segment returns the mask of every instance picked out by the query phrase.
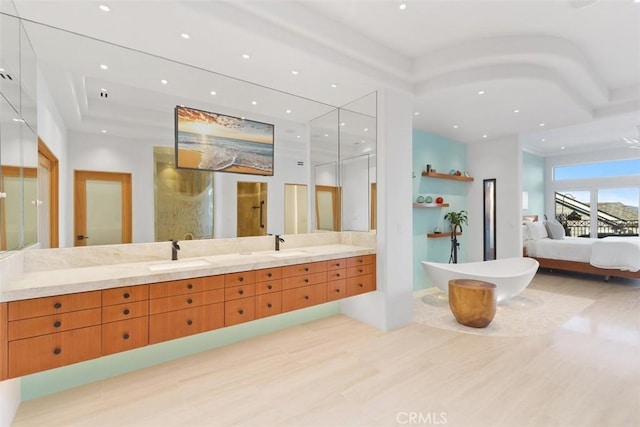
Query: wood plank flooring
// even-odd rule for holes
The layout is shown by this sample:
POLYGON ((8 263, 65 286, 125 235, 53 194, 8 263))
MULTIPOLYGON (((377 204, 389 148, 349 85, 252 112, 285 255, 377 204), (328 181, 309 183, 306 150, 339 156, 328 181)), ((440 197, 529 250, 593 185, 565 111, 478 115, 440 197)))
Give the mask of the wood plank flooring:
POLYGON ((387 333, 340 315, 309 323, 96 383, 22 403, 14 421, 14 426, 379 426, 408 425, 489 426, 640 426, 640 281, 617 280, 607 283, 595 277, 539 273, 531 286, 535 289, 595 299, 595 303, 551 334, 527 337, 485 337, 441 330, 413 323, 387 333))

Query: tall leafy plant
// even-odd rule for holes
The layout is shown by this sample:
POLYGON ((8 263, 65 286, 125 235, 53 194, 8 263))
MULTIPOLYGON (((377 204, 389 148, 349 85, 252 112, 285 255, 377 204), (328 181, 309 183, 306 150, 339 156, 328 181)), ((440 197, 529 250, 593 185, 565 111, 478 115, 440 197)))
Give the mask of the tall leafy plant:
POLYGON ((456 233, 458 229, 462 233, 462 224, 468 224, 468 213, 464 209, 459 211, 455 211, 449 212, 445 214, 444 219, 449 221, 451 226, 451 253, 449 262, 457 263, 457 253, 459 245, 457 240, 456 233))

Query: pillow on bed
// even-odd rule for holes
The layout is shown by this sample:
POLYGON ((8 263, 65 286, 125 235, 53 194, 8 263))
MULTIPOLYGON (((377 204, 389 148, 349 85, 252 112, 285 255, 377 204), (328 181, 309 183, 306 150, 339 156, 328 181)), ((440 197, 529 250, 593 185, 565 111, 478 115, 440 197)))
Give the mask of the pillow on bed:
POLYGON ((565 235, 565 230, 563 226, 556 220, 545 220, 544 223, 549 237, 553 239, 559 240, 564 239, 565 235))
POLYGON ((524 223, 528 230, 528 237, 533 240, 536 240, 548 237, 548 233, 545 225, 541 222, 528 222, 528 221, 524 223))

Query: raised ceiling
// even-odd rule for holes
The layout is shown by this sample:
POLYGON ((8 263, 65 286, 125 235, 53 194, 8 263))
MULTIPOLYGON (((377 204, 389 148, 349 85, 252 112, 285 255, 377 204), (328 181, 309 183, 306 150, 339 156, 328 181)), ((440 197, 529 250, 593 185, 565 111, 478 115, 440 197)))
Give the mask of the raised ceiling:
POLYGON ((529 150, 545 155, 626 147, 622 137, 638 139, 640 116, 640 3, 633 0, 598 0, 547 1, 541 0, 481 1, 269 1, 56 1, 14 0, 21 17, 104 40, 338 106, 384 86, 405 91, 414 96, 414 127, 470 144, 518 135, 529 150), (101 11, 100 4, 109 6, 110 12, 101 11))

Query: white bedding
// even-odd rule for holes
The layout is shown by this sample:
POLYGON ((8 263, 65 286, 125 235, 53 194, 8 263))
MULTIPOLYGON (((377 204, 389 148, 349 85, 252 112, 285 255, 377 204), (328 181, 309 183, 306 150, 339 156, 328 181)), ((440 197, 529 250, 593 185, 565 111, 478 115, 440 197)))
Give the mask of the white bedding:
POLYGON ((588 263, 598 268, 637 272, 640 271, 640 237, 608 237, 603 239, 567 237, 560 240, 545 238, 534 240, 527 240, 525 244, 528 256, 588 263))
POLYGON ((596 267, 610 269, 616 269, 634 272, 640 271, 640 237, 608 237, 601 239, 596 239, 592 246, 590 264, 596 267))

